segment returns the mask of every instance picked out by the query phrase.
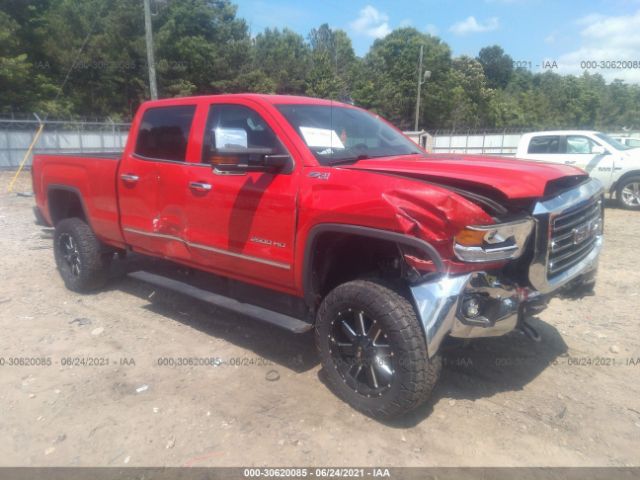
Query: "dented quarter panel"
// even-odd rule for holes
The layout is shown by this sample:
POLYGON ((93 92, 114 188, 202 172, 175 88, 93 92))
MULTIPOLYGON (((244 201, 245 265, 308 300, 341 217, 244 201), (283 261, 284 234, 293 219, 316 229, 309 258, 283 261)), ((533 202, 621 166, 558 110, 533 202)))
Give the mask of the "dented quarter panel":
MULTIPOLYGON (((453 263, 448 260, 452 257, 451 237, 462 228, 470 224, 481 225, 494 223, 491 217, 480 207, 459 195, 442 187, 426 184, 422 181, 348 168, 315 167, 307 168, 301 179, 298 248, 296 260, 299 266, 303 263, 303 250, 310 229, 319 224, 335 223, 361 226, 396 232, 417 237, 433 245, 449 266, 453 263), (329 175, 330 181, 322 180, 322 173, 329 175)), ((302 282, 302 272, 298 272, 298 281, 302 282)))

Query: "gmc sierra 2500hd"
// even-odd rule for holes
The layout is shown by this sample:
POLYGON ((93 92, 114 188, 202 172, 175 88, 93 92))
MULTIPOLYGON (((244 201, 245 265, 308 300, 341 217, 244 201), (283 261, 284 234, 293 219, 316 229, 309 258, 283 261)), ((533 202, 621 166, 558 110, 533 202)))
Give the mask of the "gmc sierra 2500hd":
POLYGON ((536 336, 526 318, 542 309, 550 295, 569 285, 592 286, 603 239, 603 187, 575 167, 478 156, 428 155, 384 120, 354 106, 312 98, 244 94, 171 99, 144 103, 136 114, 124 153, 118 156, 35 155, 32 172, 38 211, 55 230, 54 250, 57 267, 67 287, 80 293, 104 285, 112 256, 130 251, 165 258, 260 293, 238 300, 232 288, 207 299, 298 332, 315 328, 317 347, 328 384, 336 394, 357 409, 380 418, 401 415, 426 402, 442 368, 438 349, 448 337, 465 338, 500 336, 517 328, 536 336))

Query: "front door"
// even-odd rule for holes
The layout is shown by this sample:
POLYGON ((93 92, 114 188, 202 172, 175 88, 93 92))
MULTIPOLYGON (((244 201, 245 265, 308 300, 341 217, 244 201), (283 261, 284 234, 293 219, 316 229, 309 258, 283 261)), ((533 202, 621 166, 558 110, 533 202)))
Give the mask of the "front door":
POLYGON ((226 103, 210 105, 204 128, 202 162, 208 168, 193 168, 189 170, 189 197, 186 201, 188 221, 186 234, 193 261, 228 276, 258 284, 280 284, 285 290, 293 288, 294 278, 293 273, 297 185, 295 166, 276 173, 260 171, 237 172, 224 174, 216 171, 217 149, 233 149, 239 157, 256 155, 249 152, 269 151, 275 154, 289 154, 286 143, 276 135, 277 125, 267 123, 268 113, 246 105, 226 103))
POLYGON ((614 156, 607 152, 605 147, 601 146, 592 139, 583 135, 568 135, 566 138, 566 155, 564 156, 565 164, 576 166, 586 171, 591 177, 596 178, 602 182, 606 189, 609 188, 613 171, 614 156))

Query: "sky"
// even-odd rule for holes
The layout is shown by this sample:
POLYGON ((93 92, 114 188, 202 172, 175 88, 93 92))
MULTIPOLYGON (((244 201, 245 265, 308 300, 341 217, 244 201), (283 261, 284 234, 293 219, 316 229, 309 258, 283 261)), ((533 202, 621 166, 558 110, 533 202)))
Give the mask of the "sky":
POLYGON ((306 37, 311 29, 327 22, 331 28, 346 30, 352 40, 357 55, 364 56, 375 39, 382 38, 396 28, 411 26, 423 32, 438 36, 451 47, 454 56, 467 55, 475 57, 482 47, 498 44, 521 66, 531 69, 534 73, 550 70, 560 74, 581 74, 586 69, 591 73, 601 73, 609 82, 618 77, 629 83, 640 83, 640 0, 355 0, 236 0, 239 16, 247 20, 253 37, 266 28, 290 28, 306 37))

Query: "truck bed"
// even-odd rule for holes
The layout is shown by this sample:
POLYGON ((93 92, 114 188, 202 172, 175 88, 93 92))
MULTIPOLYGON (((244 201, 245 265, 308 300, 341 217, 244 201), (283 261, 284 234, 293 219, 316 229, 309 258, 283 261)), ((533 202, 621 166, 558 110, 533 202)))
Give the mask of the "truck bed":
POLYGON ((62 212, 50 211, 49 202, 52 195, 65 195, 65 192, 76 192, 82 200, 78 214, 84 215, 98 237, 105 242, 116 246, 125 245, 120 229, 117 196, 117 175, 121 153, 66 154, 38 154, 34 156, 32 171, 33 187, 37 206, 46 222, 52 225, 54 217, 62 212))

